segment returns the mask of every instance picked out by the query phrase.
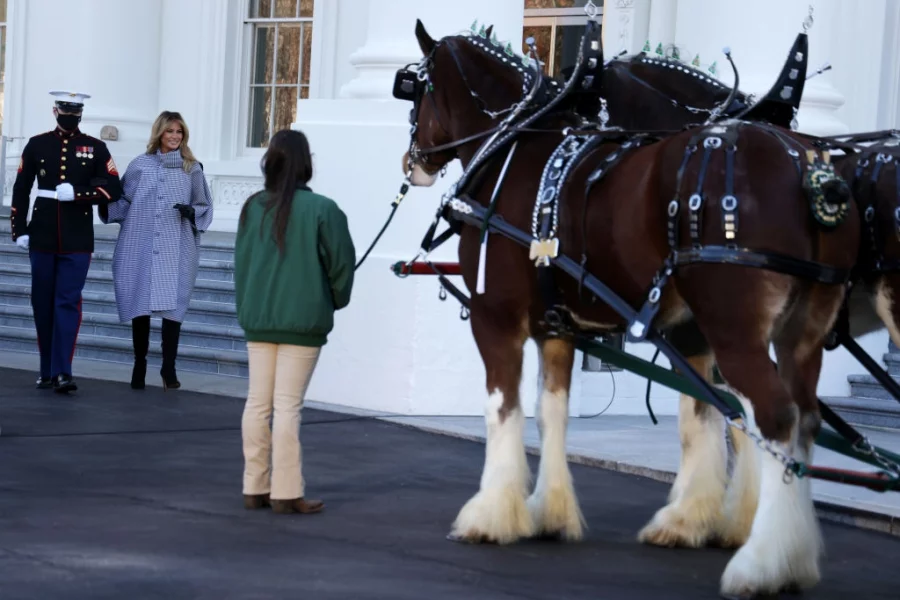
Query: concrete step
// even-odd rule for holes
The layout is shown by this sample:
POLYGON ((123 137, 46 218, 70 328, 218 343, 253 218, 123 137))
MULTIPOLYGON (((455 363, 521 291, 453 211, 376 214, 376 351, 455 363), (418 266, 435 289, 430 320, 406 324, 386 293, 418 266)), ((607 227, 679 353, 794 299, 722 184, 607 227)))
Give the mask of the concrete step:
MULTIPOLYGON (((209 232, 201 235, 200 258, 204 259, 229 262, 233 261, 234 234, 219 232, 209 232)), ((94 226, 95 232, 95 251, 112 254, 119 231, 119 225, 107 225, 99 224, 94 226)), ((0 215, 0 242, 15 246, 11 243, 11 225, 9 221, 7 211, 7 219, 0 215)))
MULTIPOLYGON (((234 282, 202 279, 198 279, 191 297, 196 300, 234 304, 235 300, 234 282)), ((0 286, 6 284, 21 287, 29 287, 31 283, 30 265, 0 263, 0 286)), ((84 291, 114 293, 112 272, 90 269, 85 284, 84 291)))
MULTIPOLYGON (((242 329, 186 321, 181 327, 180 345, 214 350, 245 351, 246 345, 242 329)), ((130 323, 120 323, 116 314, 84 313, 79 334, 111 338, 131 343, 132 335, 130 323)), ((28 330, 34 330, 33 313, 30 306, 20 306, 0 305, 0 326, 12 327, 28 330)), ((151 321, 151 345, 160 343, 161 319, 154 317, 151 321)))
MULTIPOLYGON (((185 318, 185 322, 203 323, 220 327, 238 328, 235 306, 230 303, 213 302, 198 300, 192 300, 185 318)), ((110 292, 85 291, 82 295, 83 299, 82 306, 84 314, 95 313, 113 315, 117 315, 114 294, 110 292)), ((0 284, 0 305, 30 307, 30 286, 0 284)))
MULTIPOLYGON (((182 370, 242 377, 247 377, 246 344, 235 315, 233 273, 234 234, 212 232, 202 235, 198 277, 189 310, 182 326, 177 367, 182 370)), ((76 357, 133 365, 131 323, 119 324, 116 309, 112 273, 112 258, 119 229, 118 225, 95 225, 95 248, 83 295, 83 318, 76 349, 76 357)), ((11 242, 7 207, 0 207, 0 350, 38 354, 30 299, 31 284, 29 255, 11 242)), ((151 320, 150 376, 156 376, 160 360, 160 318, 151 320)))
POLYGON ((900 352, 890 352, 883 355, 883 360, 888 370, 891 375, 900 377, 900 352))
MULTIPOLYGON (((233 281, 234 267, 233 261, 225 261, 205 259, 199 259, 198 280, 233 281)), ((12 244, 0 244, 0 265, 21 265, 30 266, 29 253, 12 244)), ((93 253, 91 265, 91 271, 112 271, 112 252, 101 252, 93 253)))
MULTIPOLYGON (((857 398, 878 399, 893 400, 893 398, 877 381, 873 376, 868 374, 851 375, 847 377, 851 387, 851 398, 857 398)), ((893 376, 894 380, 900 382, 900 377, 893 376)))
MULTIPOLYGON (((247 378, 247 351, 227 350, 216 350, 180 345, 175 369, 247 378)), ((130 340, 112 338, 100 335, 80 334, 76 346, 74 371, 77 377, 77 358, 82 358, 133 365, 133 348, 130 340)), ((17 352, 31 353, 35 355, 35 372, 39 369, 37 343, 37 338, 34 330, 0 325, 0 348, 17 352)), ((148 378, 156 376, 161 362, 161 354, 159 344, 152 342, 148 356, 148 378)))
POLYGON ((823 397, 822 400, 831 408, 849 423, 856 425, 900 429, 900 403, 894 399, 858 397, 828 398, 823 397))

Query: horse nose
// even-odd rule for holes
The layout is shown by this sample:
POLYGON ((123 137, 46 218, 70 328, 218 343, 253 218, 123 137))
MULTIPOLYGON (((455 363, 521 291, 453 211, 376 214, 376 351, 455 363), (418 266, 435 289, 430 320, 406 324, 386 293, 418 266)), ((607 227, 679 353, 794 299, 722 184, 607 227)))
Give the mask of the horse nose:
POLYGON ((407 150, 408 151, 404 152, 402 161, 401 170, 404 174, 406 174, 409 166, 409 151, 407 150))

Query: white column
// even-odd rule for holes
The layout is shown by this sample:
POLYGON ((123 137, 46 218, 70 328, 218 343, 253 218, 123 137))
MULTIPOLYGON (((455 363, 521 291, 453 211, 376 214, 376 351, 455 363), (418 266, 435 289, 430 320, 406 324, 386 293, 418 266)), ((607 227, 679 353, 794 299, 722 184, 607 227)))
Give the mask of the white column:
MULTIPOLYGON (((11 5, 16 30, 10 38, 15 47, 9 49, 15 59, 11 65, 10 81, 16 86, 7 85, 7 93, 12 93, 8 114, 14 110, 6 135, 25 138, 53 129, 56 125, 52 117, 53 98, 49 94, 50 90, 72 90, 92 95, 86 100, 81 130, 98 138, 104 124, 118 127, 118 141, 106 141, 120 169, 145 146, 151 120, 157 108, 159 83, 160 3, 156 0, 80 0, 15 0, 11 5)), ((24 140, 18 140, 8 148, 7 165, 16 165, 24 140)))
POLYGON ((231 0, 162 0, 162 18, 158 99, 153 114, 154 119, 162 110, 179 111, 185 119, 191 134, 190 146, 200 161, 209 164, 221 157, 224 138, 231 132, 222 126, 224 109, 226 102, 226 73, 227 45, 237 46, 239 40, 228 39, 229 11, 236 11, 237 5, 231 0), (192 57, 191 62, 185 63, 188 56, 192 57))
POLYGON ((631 53, 639 52, 643 46, 647 37, 651 14, 651 0, 606 0, 603 4, 602 36, 605 56, 610 57, 624 51, 631 53))
POLYGON ((652 0, 649 16, 649 23, 647 40, 650 44, 651 52, 655 52, 657 45, 661 43, 665 49, 674 43, 675 39, 676 23, 678 4, 678 0, 652 0))
MULTIPOLYGON (((325 30, 340 34, 323 41, 325 58, 334 60, 338 99, 300 100, 294 127, 307 134, 314 156, 316 173, 310 187, 336 200, 346 214, 359 258, 384 224, 402 180, 402 156, 409 146, 409 103, 391 97, 395 70, 422 57, 414 34, 417 17, 434 39, 469 29, 474 20, 494 27, 497 37, 521 51, 524 10, 524 0, 369 0, 338 0, 315 22, 325 30), (356 71, 346 78, 342 65, 348 58, 356 71), (358 40, 341 32, 357 32, 358 40)), ((383 237, 355 275, 353 298, 349 307, 336 316, 336 327, 311 383, 308 396, 317 400, 399 413, 483 415, 486 397, 484 368, 472 335, 470 322, 459 321, 460 305, 450 296, 446 302, 438 300, 438 280, 427 276, 399 279, 388 269, 393 263, 413 258, 439 204, 441 195, 461 172, 456 161, 433 188, 412 188, 383 237)), ((531 415, 535 402, 536 353, 532 344, 526 349, 522 393, 527 413, 531 415)), ((432 255, 431 259, 455 261, 458 238, 453 238, 432 255)), ((461 278, 451 278, 465 291, 461 278)))
POLYGON ((149 122, 157 106, 159 75, 160 5, 157 0, 135 0, 124 3, 117 0, 91 0, 76 2, 65 0, 28 0, 28 53, 26 59, 29 77, 27 94, 36 111, 34 124, 38 131, 52 128, 51 97, 46 93, 52 89, 71 89, 92 95, 85 103, 82 131, 99 137, 102 125, 115 125, 119 130, 119 142, 109 142, 111 152, 128 151, 145 144, 149 122))
MULTIPOLYGON (((808 14, 808 6, 812 5, 814 23, 809 32, 809 74, 826 62, 833 62, 842 45, 835 34, 840 7, 839 0, 812 0, 808 2, 784 2, 780 0, 719 0, 712 2, 701 0, 679 0, 676 29, 676 42, 680 47, 682 60, 690 62, 698 55, 703 70, 716 61, 720 79, 729 86, 734 81, 731 68, 722 50, 729 46, 739 73, 741 91, 763 95, 769 90, 778 76, 793 42, 808 14)), ((806 82, 798 119, 800 131, 812 134, 825 135, 847 132, 847 127, 834 113, 844 102, 844 96, 834 87, 830 71, 806 82)))
POLYGON ((419 0, 370 0, 368 6, 368 26, 365 44, 350 56, 350 61, 358 71, 358 76, 342 88, 340 97, 380 99, 390 98, 394 75, 398 67, 418 60, 421 55, 414 33, 416 18, 420 19, 428 32, 435 39, 467 29, 477 17, 479 24, 493 25, 498 38, 510 42, 517 51, 521 48, 524 8, 523 0, 456 0, 452 2, 423 2, 419 0))

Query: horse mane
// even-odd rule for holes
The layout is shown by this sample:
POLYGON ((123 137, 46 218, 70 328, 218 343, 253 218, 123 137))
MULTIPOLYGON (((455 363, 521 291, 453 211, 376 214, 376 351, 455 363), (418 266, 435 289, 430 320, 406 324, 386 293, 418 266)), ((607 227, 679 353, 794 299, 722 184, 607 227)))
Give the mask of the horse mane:
MULTIPOLYGON (((493 30, 493 25, 486 26, 482 25, 479 30, 476 20, 469 29, 453 36, 449 36, 445 39, 459 40, 475 48, 499 66, 509 68, 515 71, 521 79, 524 93, 528 91, 533 83, 534 77, 532 72, 533 66, 533 59, 514 50, 510 42, 499 40, 493 30)), ((555 92, 559 92, 562 84, 557 79, 544 75, 546 82, 555 92)))
POLYGON ((660 71, 673 71, 679 74, 687 81, 692 81, 700 85, 706 92, 713 93, 731 89, 708 74, 690 65, 684 63, 679 60, 667 57, 663 58, 657 58, 650 56, 644 51, 635 55, 622 57, 614 60, 625 61, 647 65, 651 70, 660 71))

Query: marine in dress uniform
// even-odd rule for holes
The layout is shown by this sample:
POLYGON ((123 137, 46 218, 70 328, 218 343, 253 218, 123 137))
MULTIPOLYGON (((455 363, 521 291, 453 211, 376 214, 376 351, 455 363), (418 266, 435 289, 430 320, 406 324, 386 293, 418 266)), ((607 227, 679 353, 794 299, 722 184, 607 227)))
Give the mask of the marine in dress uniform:
POLYGON ((72 363, 82 316, 82 293, 94 248, 93 207, 117 200, 121 193, 121 185, 116 166, 104 142, 81 132, 79 128, 86 94, 67 92, 49 92, 56 98, 53 112, 58 124, 56 129, 30 138, 23 150, 13 190, 11 214, 12 237, 18 246, 29 251, 32 280, 31 298, 40 354, 40 376, 36 387, 64 393, 78 389, 72 374, 72 363), (30 223, 27 222, 31 191, 36 178, 38 189, 30 223))

